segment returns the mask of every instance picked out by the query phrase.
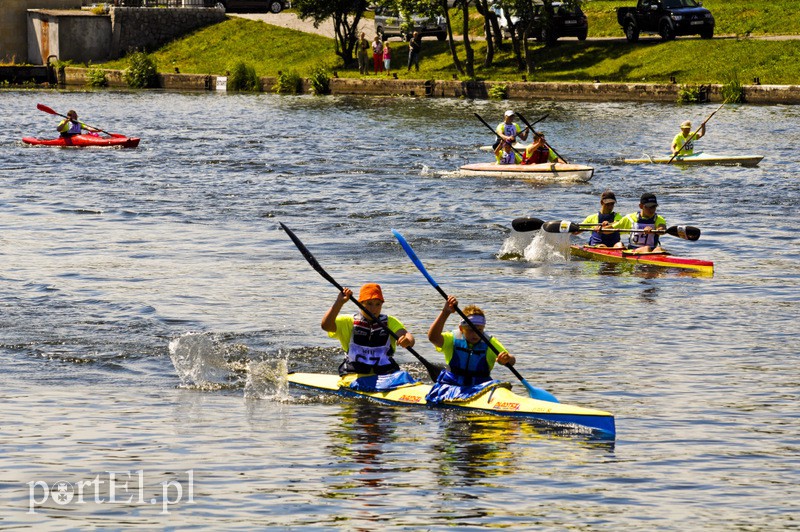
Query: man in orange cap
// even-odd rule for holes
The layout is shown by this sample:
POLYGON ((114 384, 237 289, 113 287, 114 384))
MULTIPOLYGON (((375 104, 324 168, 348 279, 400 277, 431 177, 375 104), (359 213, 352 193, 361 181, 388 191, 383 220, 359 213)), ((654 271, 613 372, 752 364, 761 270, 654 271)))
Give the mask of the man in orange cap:
POLYGON ((345 360, 339 368, 340 375, 351 373, 385 375, 401 370, 393 357, 397 345, 404 347, 413 347, 415 340, 412 334, 407 332, 403 324, 395 318, 381 313, 384 299, 380 285, 373 283, 366 283, 360 290, 358 301, 373 316, 377 317, 381 323, 376 322, 366 313, 362 311, 353 315, 338 315, 342 308, 352 295, 352 291, 348 288, 344 287, 329 310, 325 314, 321 323, 322 329, 328 332, 329 337, 338 339, 347 356, 345 360), (396 341, 386 330, 386 326, 398 336, 396 341))

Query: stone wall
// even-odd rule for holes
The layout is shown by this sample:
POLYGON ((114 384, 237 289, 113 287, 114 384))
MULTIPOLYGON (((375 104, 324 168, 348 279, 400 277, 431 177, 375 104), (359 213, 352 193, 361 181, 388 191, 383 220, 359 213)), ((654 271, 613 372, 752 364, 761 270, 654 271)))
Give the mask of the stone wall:
POLYGON ((111 22, 108 16, 95 14, 89 11, 77 10, 30 10, 28 16, 28 62, 35 65, 45 64, 50 55, 62 60, 72 60, 78 62, 101 62, 111 59, 111 22))
MULTIPOLYGON (((627 101, 647 101, 676 102, 680 86, 676 84, 574 83, 512 82, 474 82, 419 80, 332 78, 330 82, 331 93, 335 95, 360 95, 486 99, 491 88, 498 85, 506 86, 509 100, 542 100, 627 101)), ((800 85, 744 85, 743 88, 747 104, 800 104, 800 85)), ((217 76, 190 74, 159 74, 159 88, 178 90, 215 90, 217 76)), ((60 82, 69 85, 86 85, 86 69, 67 67, 60 82)), ((722 85, 709 85, 708 98, 710 102, 722 103, 722 85)), ((107 75, 110 86, 126 86, 119 71, 108 70, 107 75)), ((263 92, 272 92, 277 81, 276 77, 261 77, 261 84, 263 92)), ((303 79, 303 92, 308 93, 310 86, 309 79, 303 79)))
POLYGON ((28 26, 27 9, 78 9, 81 5, 81 0, 0 0, 0 49, 0 62, 22 63, 27 62, 28 54, 28 26))
POLYGON ((110 11, 112 34, 111 46, 114 51, 118 53, 117 58, 131 50, 143 50, 147 51, 157 48, 170 41, 192 31, 208 25, 224 21, 226 17, 224 10, 215 8, 135 8, 113 7, 110 11))

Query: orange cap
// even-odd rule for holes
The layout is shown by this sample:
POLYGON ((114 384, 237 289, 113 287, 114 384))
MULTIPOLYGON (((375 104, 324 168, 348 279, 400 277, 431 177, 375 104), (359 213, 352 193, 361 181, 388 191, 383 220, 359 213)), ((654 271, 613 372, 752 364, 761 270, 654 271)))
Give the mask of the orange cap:
POLYGON ((374 299, 379 299, 382 303, 384 300, 380 285, 373 283, 367 283, 362 286, 359 294, 358 301, 362 302, 374 299))

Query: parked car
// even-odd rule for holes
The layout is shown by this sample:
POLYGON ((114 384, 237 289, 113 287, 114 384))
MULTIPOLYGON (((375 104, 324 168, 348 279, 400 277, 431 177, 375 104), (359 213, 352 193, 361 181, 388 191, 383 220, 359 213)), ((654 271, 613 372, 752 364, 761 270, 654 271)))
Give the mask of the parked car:
MULTIPOLYGON (((546 6, 542 4, 535 4, 533 20, 529 29, 529 36, 533 37, 538 41, 554 42, 561 37, 575 37, 583 41, 588 37, 588 19, 579 7, 570 6, 560 2, 552 2, 551 24, 547 25, 546 6)), ((494 9, 498 17, 501 29, 506 36, 510 36, 508 21, 502 8, 495 5, 494 9)), ((512 13, 511 22, 516 28, 520 18, 512 13)))
POLYGON ((227 12, 261 12, 265 11, 277 14, 283 10, 291 7, 290 0, 218 0, 218 3, 222 5, 227 12))
POLYGON ((715 25, 714 17, 708 9, 702 7, 702 3, 695 0, 639 0, 636 7, 625 7, 617 9, 617 18, 625 33, 628 42, 637 42, 641 33, 658 34, 665 41, 671 40, 680 35, 699 35, 706 40, 713 37, 715 25))
POLYGON ((412 15, 410 24, 405 28, 405 18, 396 11, 378 8, 375 9, 374 22, 375 32, 383 39, 393 36, 401 36, 405 41, 409 39, 415 30, 423 37, 428 36, 434 36, 441 41, 445 40, 447 36, 446 22, 443 16, 437 16, 430 18, 419 15, 412 15))

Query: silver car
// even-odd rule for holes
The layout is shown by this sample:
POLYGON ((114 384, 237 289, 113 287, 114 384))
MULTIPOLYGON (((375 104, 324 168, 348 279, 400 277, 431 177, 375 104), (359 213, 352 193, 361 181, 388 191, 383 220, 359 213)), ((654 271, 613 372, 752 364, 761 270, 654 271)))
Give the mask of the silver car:
POLYGON ((440 16, 429 18, 415 14, 411 18, 411 23, 406 27, 404 18, 398 12, 380 8, 376 8, 374 19, 375 32, 379 35, 382 40, 392 36, 400 36, 405 41, 409 40, 414 31, 419 32, 420 36, 434 36, 441 41, 445 40, 447 36, 446 23, 444 17, 440 16))

